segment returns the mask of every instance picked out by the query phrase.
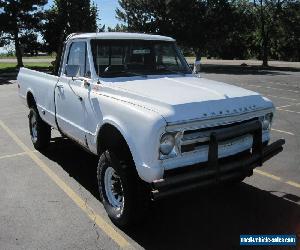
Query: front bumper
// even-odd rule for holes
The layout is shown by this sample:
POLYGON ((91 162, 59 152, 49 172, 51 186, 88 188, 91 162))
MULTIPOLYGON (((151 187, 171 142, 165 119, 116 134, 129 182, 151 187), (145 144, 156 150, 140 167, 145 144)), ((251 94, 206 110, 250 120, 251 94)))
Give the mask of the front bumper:
POLYGON ((285 143, 285 139, 280 139, 267 146, 262 144, 262 130, 260 121, 251 121, 251 122, 228 128, 220 133, 213 132, 210 136, 208 156, 208 161, 204 163, 198 164, 184 168, 178 171, 166 171, 163 179, 152 182, 152 188, 151 195, 154 200, 200 187, 213 185, 241 178, 252 175, 254 167, 261 166, 266 161, 282 151, 285 143), (219 142, 247 134, 251 134, 253 137, 252 149, 237 155, 222 159, 218 159, 218 142, 219 142))

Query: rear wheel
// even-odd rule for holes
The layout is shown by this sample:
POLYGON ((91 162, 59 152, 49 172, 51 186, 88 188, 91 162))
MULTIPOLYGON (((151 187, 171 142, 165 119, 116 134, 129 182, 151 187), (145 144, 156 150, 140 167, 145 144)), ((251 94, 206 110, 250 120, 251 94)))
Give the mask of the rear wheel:
POLYGON ((49 145, 51 137, 51 127, 43 121, 40 117, 36 108, 30 108, 29 117, 28 115, 29 121, 29 128, 32 142, 35 148, 35 149, 40 150, 45 148, 49 145))
POLYGON ((98 181, 100 197, 108 215, 114 224, 120 227, 125 227, 140 221, 142 217, 146 214, 148 206, 148 196, 146 191, 143 187, 133 168, 124 162, 120 161, 112 151, 106 150, 100 157, 97 172, 98 181))

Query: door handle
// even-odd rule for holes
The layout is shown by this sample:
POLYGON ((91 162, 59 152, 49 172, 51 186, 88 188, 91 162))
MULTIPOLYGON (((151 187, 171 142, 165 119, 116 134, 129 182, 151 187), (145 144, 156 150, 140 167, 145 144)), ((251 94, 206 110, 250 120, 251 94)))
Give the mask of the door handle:
POLYGON ((57 88, 62 89, 65 87, 61 84, 59 84, 58 83, 57 88))

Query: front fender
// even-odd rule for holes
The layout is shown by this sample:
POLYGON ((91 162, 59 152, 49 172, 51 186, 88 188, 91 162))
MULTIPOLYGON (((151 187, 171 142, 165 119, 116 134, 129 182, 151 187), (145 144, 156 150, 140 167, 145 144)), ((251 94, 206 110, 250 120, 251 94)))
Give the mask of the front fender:
POLYGON ((134 107, 135 111, 134 113, 130 108, 130 112, 119 112, 117 117, 111 114, 103 116, 103 122, 97 126, 95 140, 96 149, 98 149, 98 136, 103 125, 108 124, 114 126, 121 134, 128 145, 138 173, 141 179, 147 182, 151 182, 162 177, 163 173, 163 169, 160 160, 158 159, 159 155, 159 140, 161 135, 165 130, 166 122, 162 117, 153 111, 143 110, 139 107, 134 107))

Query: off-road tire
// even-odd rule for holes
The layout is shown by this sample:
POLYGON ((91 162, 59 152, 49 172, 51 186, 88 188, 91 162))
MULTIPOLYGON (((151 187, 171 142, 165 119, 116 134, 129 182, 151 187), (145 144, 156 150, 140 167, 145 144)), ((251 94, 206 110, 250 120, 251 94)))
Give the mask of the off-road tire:
POLYGON ((30 108, 30 111, 28 116, 29 120, 29 129, 31 137, 31 139, 35 149, 40 150, 44 149, 49 145, 51 137, 51 127, 42 120, 36 108, 30 108), (32 119, 35 118, 36 123, 35 127, 36 131, 34 134, 34 127, 33 129, 32 119))
POLYGON ((134 166, 130 166, 130 163, 126 163, 118 158, 116 153, 111 150, 107 150, 101 154, 98 165, 97 172, 98 183, 100 198, 109 217, 113 223, 119 227, 123 228, 140 222, 147 213, 150 199, 147 190, 146 186, 142 182, 135 171, 134 166), (122 184, 123 190, 124 203, 123 212, 119 211, 110 204, 105 189, 105 185, 104 180, 105 172, 108 167, 112 167, 117 174, 120 178, 122 184))

